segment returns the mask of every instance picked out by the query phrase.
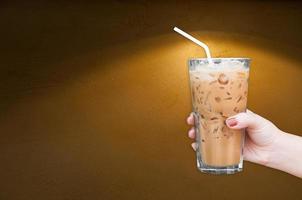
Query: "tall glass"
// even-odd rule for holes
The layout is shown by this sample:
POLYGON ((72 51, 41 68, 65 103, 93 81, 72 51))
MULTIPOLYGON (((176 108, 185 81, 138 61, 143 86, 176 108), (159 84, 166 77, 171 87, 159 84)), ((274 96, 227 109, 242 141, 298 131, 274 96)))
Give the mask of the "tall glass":
POLYGON ((240 112, 245 112, 247 103, 248 85, 249 69, 250 59, 246 58, 213 58, 213 64, 209 64, 208 59, 189 59, 189 69, 193 111, 195 119, 195 127, 197 147, 196 153, 197 157, 197 166, 200 171, 215 174, 233 174, 243 170, 243 150, 245 130, 232 130, 226 126, 225 121, 228 117, 232 116, 240 112))

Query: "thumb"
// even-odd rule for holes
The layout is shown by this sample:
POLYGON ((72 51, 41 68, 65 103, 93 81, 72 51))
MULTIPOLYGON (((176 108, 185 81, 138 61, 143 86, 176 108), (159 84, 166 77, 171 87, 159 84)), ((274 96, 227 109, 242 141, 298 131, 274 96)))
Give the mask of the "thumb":
POLYGON ((243 112, 236 115, 228 118, 226 121, 227 126, 232 129, 240 129, 247 128, 250 130, 257 130, 261 129, 264 125, 266 121, 265 119, 254 113, 248 110, 247 112, 243 112))

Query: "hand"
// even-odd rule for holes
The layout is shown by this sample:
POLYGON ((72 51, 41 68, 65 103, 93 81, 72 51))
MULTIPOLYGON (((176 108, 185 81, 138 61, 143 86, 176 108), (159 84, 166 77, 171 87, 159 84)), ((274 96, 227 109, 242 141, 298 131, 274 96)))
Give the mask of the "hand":
MULTIPOLYGON (((269 158, 273 151, 275 151, 274 146, 276 139, 280 133, 280 131, 274 124, 260 116, 248 110, 246 113, 240 113, 227 119, 226 122, 227 126, 232 129, 241 129, 246 128, 246 132, 247 134, 244 147, 244 152, 243 156, 245 160, 253 162, 260 164, 265 165, 269 162, 269 158)), ((194 119, 192 113, 187 119, 187 123, 190 125, 194 125, 194 119)), ((193 128, 188 132, 188 136, 193 139, 195 138, 195 129, 193 128)), ((194 151, 197 143, 192 143, 194 151)))
MULTIPOLYGON (((284 171, 296 176, 302 178, 302 137, 297 136, 292 134, 286 133, 277 128, 273 123, 254 113, 248 110, 246 113, 240 113, 234 116, 228 118, 226 121, 227 126, 232 129, 242 129, 246 128, 246 138, 244 146, 243 154, 244 160, 256 163, 284 171)), ((194 119, 192 113, 187 119, 187 123, 190 125, 194 125, 194 119)), ((195 138, 195 133, 194 128, 191 128, 188 133, 188 136, 193 139, 195 138)), ((192 143, 193 150, 196 150, 196 143, 192 143)))

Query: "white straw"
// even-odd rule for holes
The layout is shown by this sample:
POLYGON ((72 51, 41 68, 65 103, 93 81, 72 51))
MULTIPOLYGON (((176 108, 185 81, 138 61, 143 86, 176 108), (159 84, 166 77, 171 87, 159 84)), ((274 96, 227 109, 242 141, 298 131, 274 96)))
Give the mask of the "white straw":
POLYGON ((200 41, 195 38, 187 33, 176 27, 175 26, 173 30, 190 40, 200 46, 204 49, 208 60, 209 60, 210 63, 212 63, 211 55, 209 49, 209 47, 207 45, 200 41))

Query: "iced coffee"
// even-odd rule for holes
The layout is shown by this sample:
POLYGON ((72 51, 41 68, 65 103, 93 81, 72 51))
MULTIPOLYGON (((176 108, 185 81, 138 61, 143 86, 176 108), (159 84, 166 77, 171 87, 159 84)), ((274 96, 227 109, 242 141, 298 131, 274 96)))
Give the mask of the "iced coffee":
POLYGON ((217 59, 213 58, 213 63, 209 63, 208 59, 193 59, 189 60, 189 69, 193 109, 195 116, 195 127, 197 135, 196 138, 198 146, 197 149, 197 163, 198 167, 201 171, 220 174, 234 173, 242 170, 242 153, 244 138, 244 130, 232 130, 225 125, 225 120, 229 117, 246 110, 248 87, 249 65, 249 59, 243 58, 221 58, 217 59))

